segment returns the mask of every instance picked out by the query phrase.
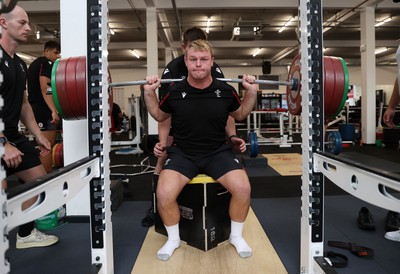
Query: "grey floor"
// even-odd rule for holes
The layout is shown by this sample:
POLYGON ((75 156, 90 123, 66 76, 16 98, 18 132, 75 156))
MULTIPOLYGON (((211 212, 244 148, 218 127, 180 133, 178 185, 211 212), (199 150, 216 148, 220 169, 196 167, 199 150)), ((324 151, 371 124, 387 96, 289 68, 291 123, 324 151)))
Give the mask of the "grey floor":
MULTIPOLYGON (((395 242, 384 239, 384 219, 386 211, 366 203, 348 195, 325 196, 325 242, 329 240, 351 242, 375 249, 375 255, 373 259, 366 259, 357 257, 346 250, 326 246, 324 250, 330 250, 344 254, 349 258, 349 265, 345 268, 337 269, 338 273, 350 274, 357 273, 369 274, 400 273, 400 242, 395 242), (377 231, 369 232, 358 229, 356 225, 356 217, 360 206, 367 206, 374 216, 377 227, 377 231)), ((51 247, 22 250, 16 250, 12 245, 8 253, 11 263, 11 274, 52 274, 89 273, 90 268, 89 225, 81 223, 69 223, 50 232, 61 238, 60 243, 51 247)), ((252 199, 252 207, 285 266, 289 273, 300 273, 300 198, 294 197, 290 198, 262 198, 252 199)), ((140 221, 150 204, 146 201, 125 201, 113 215, 114 255, 115 274, 127 274, 131 271, 147 231, 148 230, 140 225, 140 221)), ((10 243, 15 243, 15 230, 10 234, 10 243)))
MULTIPOLYGON (((384 219, 387 211, 368 204, 356 198, 345 194, 327 182, 326 186, 325 207, 325 243, 329 240, 350 242, 375 249, 375 255, 373 259, 360 258, 345 250, 325 246, 325 251, 331 250, 346 255, 349 260, 349 265, 345 268, 337 269, 337 273, 352 274, 395 274, 400 273, 400 242, 389 241, 384 238, 384 219), (377 231, 369 232, 358 229, 356 222, 358 211, 363 206, 367 206, 373 214, 377 227, 377 231)), ((252 207, 283 263, 290 274, 300 273, 300 243, 301 181, 298 176, 277 176, 264 170, 252 172, 250 180, 253 188, 252 207)), ((15 230, 11 231, 9 237, 10 247, 6 255, 11 262, 11 274, 77 274, 90 273, 91 265, 89 223, 69 223, 51 231, 60 238, 60 243, 47 248, 37 248, 22 250, 15 250, 15 230)), ((151 174, 136 177, 128 185, 131 194, 112 215, 114 241, 114 274, 130 274, 148 229, 141 226, 141 220, 150 206, 151 188, 151 174)), ((139 161, 136 156, 128 162, 139 161)), ((384 151, 383 158, 388 157, 389 153, 384 151)), ((393 157, 397 158, 398 152, 393 152, 393 157)), ((373 151, 367 151, 373 156, 373 151)))
MULTIPOLYGON (((375 207, 349 195, 325 196, 325 220, 324 251, 333 251, 347 256, 349 261, 348 267, 335 269, 338 273, 349 274, 391 274, 400 273, 400 242, 390 241, 384 238, 384 221, 387 211, 381 208, 375 207), (336 241, 356 243, 357 245, 364 246, 374 249, 375 254, 373 259, 363 258, 357 257, 347 250, 326 246, 327 241, 336 241), (357 215, 359 210, 362 206, 367 206, 373 215, 376 225, 376 231, 365 231, 358 228, 356 222, 357 215)), ((301 213, 300 209, 301 203, 300 198, 267 198, 265 199, 252 199, 252 206, 259 220, 289 273, 300 273, 300 221, 301 213)))
MULTIPOLYGON (((11 263, 11 274, 72 274, 90 273, 91 265, 89 223, 68 223, 46 233, 57 235, 60 239, 60 242, 53 246, 42 248, 34 248, 23 250, 19 250, 15 249, 15 228, 10 234, 10 248, 7 254, 11 263)), ((142 227, 140 223, 147 209, 149 208, 150 202, 146 201, 138 201, 134 202, 123 202, 119 208, 112 215, 113 230, 114 258, 114 274, 124 274, 131 273, 133 266, 147 232, 148 228, 142 227)))

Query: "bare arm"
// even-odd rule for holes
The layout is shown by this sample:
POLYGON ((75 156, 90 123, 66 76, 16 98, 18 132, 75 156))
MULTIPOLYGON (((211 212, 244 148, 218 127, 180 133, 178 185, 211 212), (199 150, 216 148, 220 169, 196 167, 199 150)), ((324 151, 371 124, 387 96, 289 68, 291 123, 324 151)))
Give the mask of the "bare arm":
POLYGON ((239 121, 243 120, 250 114, 253 109, 256 102, 257 96, 258 85, 254 83, 255 77, 251 75, 243 75, 243 77, 242 84, 244 89, 246 90, 244 98, 243 98, 241 106, 235 111, 229 114, 232 116, 232 117, 239 121))
POLYGON ((164 121, 160 122, 159 122, 158 126, 159 138, 159 142, 165 144, 167 144, 169 134, 171 127, 171 119, 169 118, 164 121))
POLYGON ((39 146, 41 146, 41 152, 42 155, 46 155, 51 149, 51 145, 49 141, 44 137, 39 127, 38 126, 33 113, 31 106, 28 101, 27 99, 26 92, 24 95, 21 111, 21 118, 20 116, 21 121, 33 135, 34 135, 39 146))
POLYGON ((236 130, 235 119, 233 117, 229 116, 227 122, 227 124, 225 128, 226 134, 228 137, 234 135, 236 135, 236 130))
POLYGON ((159 141, 155 146, 153 151, 155 156, 157 157, 161 157, 164 152, 169 145, 168 138, 171 127, 171 118, 169 118, 164 121, 158 123, 158 129, 159 141))
POLYGON ((228 140, 232 143, 234 147, 242 153, 246 151, 246 144, 244 140, 236 135, 236 129, 235 120, 233 117, 229 116, 227 122, 227 124, 225 128, 226 134, 228 136, 228 140))
POLYGON ((162 111, 159 107, 158 104, 158 99, 155 91, 159 87, 160 83, 160 78, 157 76, 147 76, 146 79, 149 84, 147 84, 143 86, 144 90, 144 97, 147 109, 150 114, 156 121, 160 122, 164 121, 170 117, 171 115, 162 111))
POLYGON ((43 76, 39 76, 40 87, 42 95, 47 105, 51 111, 52 113, 52 120, 51 122, 57 125, 60 119, 52 96, 47 94, 47 89, 49 82, 50 84, 50 79, 47 77, 43 76))
POLYGON ((383 116, 383 120, 386 125, 391 128, 392 128, 395 126, 393 122, 393 121, 395 114, 395 110, 398 105, 400 102, 400 96, 399 92, 398 79, 396 78, 393 91, 391 97, 389 101, 388 106, 383 116))

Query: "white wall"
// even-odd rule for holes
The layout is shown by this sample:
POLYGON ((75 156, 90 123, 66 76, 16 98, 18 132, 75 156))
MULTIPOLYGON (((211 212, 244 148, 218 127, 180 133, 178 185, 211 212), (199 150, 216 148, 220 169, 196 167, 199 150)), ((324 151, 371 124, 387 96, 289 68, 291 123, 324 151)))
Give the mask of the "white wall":
MULTIPOLYGON (((394 85, 395 79, 397 75, 397 66, 383 66, 376 68, 376 90, 382 89, 385 93, 385 97, 386 101, 385 104, 387 104, 392 94, 394 85)), ((361 67, 348 67, 349 72, 350 84, 356 85, 361 87, 361 67)))
MULTIPOLYGON (((385 67, 376 67, 376 83, 377 85, 375 89, 383 89, 386 94, 386 104, 392 94, 394 82, 397 74, 397 67, 393 66, 387 66, 385 67)), ((112 82, 123 82, 146 79, 146 68, 142 69, 117 69, 111 70, 112 82)), ((259 75, 263 74, 261 66, 259 67, 222 67, 222 70, 226 78, 236 78, 244 73, 248 74, 259 75)), ((140 95, 139 86, 123 87, 124 97, 113 95, 117 98, 115 102, 119 104, 124 113, 128 108, 128 98, 131 97, 132 93, 136 96, 140 95), (121 98, 125 98, 124 102, 120 102, 121 98)), ((348 67, 350 83, 352 85, 361 86, 361 67, 348 67)), ((281 81, 287 79, 287 67, 272 67, 271 75, 279 75, 281 81)), ((281 86, 279 91, 272 91, 276 93, 285 93, 287 87, 281 86)), ((162 73, 162 69, 159 69, 159 76, 162 73)), ((231 84, 236 88, 238 84, 231 84)))

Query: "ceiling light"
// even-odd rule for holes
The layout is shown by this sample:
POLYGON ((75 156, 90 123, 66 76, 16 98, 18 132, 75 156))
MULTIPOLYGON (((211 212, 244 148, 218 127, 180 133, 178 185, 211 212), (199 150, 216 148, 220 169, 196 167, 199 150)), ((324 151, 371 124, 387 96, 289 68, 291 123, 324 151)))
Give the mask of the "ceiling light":
POLYGON ((288 25, 294 20, 294 17, 292 17, 277 31, 280 33, 284 30, 285 30, 288 25))
POLYGON ((35 35, 36 33, 36 39, 39 40, 41 36, 39 29, 38 31, 36 31, 35 35))
POLYGON ((380 26, 392 20, 392 18, 390 17, 388 17, 376 23, 375 26, 376 27, 380 26))
POLYGON ((111 35, 114 35, 115 33, 115 31, 114 30, 110 28, 109 30, 111 35))
POLYGON ((207 19, 206 30, 207 35, 209 32, 210 22, 210 18, 207 19))
POLYGON ((178 51, 176 49, 172 50, 172 52, 173 58, 177 58, 179 55, 178 51))
POLYGON ((263 49, 259 48, 253 53, 253 57, 257 56, 261 51, 263 49))
POLYGON ((386 47, 382 47, 384 48, 379 48, 375 50, 375 54, 379 54, 384 52, 388 50, 388 48, 386 47))
POLYGON ((136 50, 133 49, 131 50, 133 55, 137 58, 138 58, 139 60, 140 56, 136 50))
POLYGON ((382 47, 384 48, 379 48, 375 50, 375 54, 379 54, 384 52, 388 50, 388 48, 386 47, 382 47))
POLYGON ((29 62, 31 62, 37 58, 31 55, 20 52, 17 52, 17 55, 21 58, 29 62))

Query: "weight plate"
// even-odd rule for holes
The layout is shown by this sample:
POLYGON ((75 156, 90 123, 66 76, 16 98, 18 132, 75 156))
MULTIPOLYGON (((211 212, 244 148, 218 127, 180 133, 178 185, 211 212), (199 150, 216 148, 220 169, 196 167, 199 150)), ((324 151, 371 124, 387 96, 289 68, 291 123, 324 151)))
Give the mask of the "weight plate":
POLYGON ((249 133, 249 141, 250 145, 249 156, 253 158, 258 156, 258 138, 256 133, 252 130, 249 133))
POLYGON ((87 90, 86 77, 86 57, 84 56, 80 56, 77 63, 76 68, 75 77, 76 85, 76 89, 78 97, 78 104, 80 109, 79 114, 79 116, 86 118, 87 107, 86 88, 87 90))
POLYGON ((340 57, 337 58, 341 61, 343 71, 344 79, 344 83, 342 100, 340 104, 339 109, 342 110, 348 98, 349 82, 349 74, 346 62, 340 57))
POLYGON ((76 89, 76 83, 75 78, 76 70, 76 66, 78 59, 79 58, 74 57, 70 57, 72 58, 69 58, 66 65, 65 74, 65 83, 67 96, 70 107, 74 117, 70 117, 71 120, 75 119, 79 119, 77 113, 78 115, 79 110, 77 94, 76 89))
MULTIPOLYGON (((343 67, 340 60, 336 57, 330 57, 334 66, 335 74, 335 98, 334 98, 332 103, 334 108, 333 109, 334 111, 331 116, 332 117, 334 118, 339 114, 343 107, 341 109, 340 107, 344 94, 343 94, 345 82, 344 75, 343 67)), ((347 98, 347 93, 346 96, 345 101, 347 98)))
POLYGON ((56 163, 55 156, 56 149, 59 144, 57 143, 53 146, 52 151, 52 164, 55 168, 56 167, 56 163))
POLYGON ((55 150, 55 167, 58 167, 56 168, 60 167, 59 162, 59 152, 61 144, 58 144, 58 145, 55 150))
POLYGON ((324 111, 325 117, 330 117, 336 110, 332 103, 335 95, 335 73, 331 58, 328 56, 324 56, 324 111))
POLYGON ((58 162, 57 160, 57 165, 58 167, 62 167, 64 166, 63 155, 63 143, 60 143, 57 149, 58 150, 57 153, 58 157, 57 158, 58 162))
POLYGON ((340 133, 337 131, 330 131, 327 136, 327 143, 326 147, 328 151, 336 155, 339 154, 342 150, 342 139, 340 133))
POLYGON ((55 156, 56 163, 56 167, 62 167, 63 157, 63 153, 62 155, 63 149, 63 144, 61 143, 57 146, 55 156))
POLYGON ((288 108, 289 112, 293 115, 300 115, 301 113, 301 65, 300 60, 301 62, 301 58, 300 54, 297 54, 293 60, 288 74, 288 81, 291 81, 291 79, 296 78, 298 81, 298 86, 296 90, 291 90, 291 86, 287 86, 286 91, 288 108))
POLYGON ((70 106, 68 99, 65 82, 65 77, 66 65, 69 59, 69 58, 65 59, 61 59, 59 63, 57 68, 56 79, 56 85, 57 95, 64 117, 61 117, 68 120, 69 119, 75 116, 73 116, 73 112, 70 106))
MULTIPOLYGON (((113 88, 111 87, 109 87, 108 91, 108 95, 109 111, 108 115, 110 116, 112 115, 113 101, 113 88)), ((108 82, 111 83, 112 83, 112 80, 110 70, 108 70, 108 82)))
POLYGON ((58 65, 60 61, 60 59, 57 59, 54 63, 52 68, 51 79, 52 96, 57 110, 59 114, 63 119, 64 115, 60 106, 57 94, 56 83, 56 76, 58 65))

